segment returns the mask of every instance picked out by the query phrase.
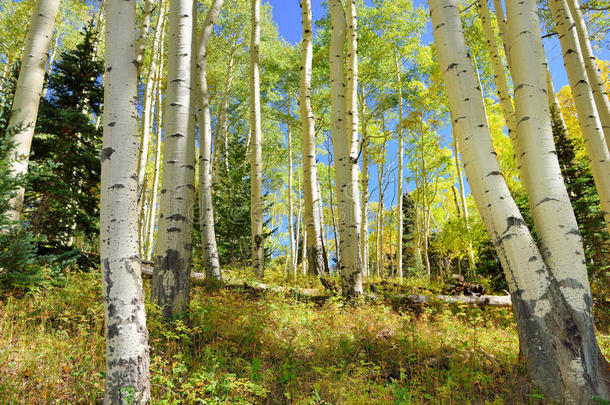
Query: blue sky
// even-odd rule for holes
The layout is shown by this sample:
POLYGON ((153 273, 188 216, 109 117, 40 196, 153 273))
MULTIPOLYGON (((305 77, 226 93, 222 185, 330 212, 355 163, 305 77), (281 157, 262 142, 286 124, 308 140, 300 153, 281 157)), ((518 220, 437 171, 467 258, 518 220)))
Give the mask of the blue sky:
MULTIPOLYGON (((288 43, 295 44, 300 42, 302 36, 301 15, 299 0, 263 0, 264 3, 270 4, 273 8, 273 18, 278 27, 281 34, 288 43)), ((544 40, 545 51, 548 59, 553 80, 556 91, 567 85, 568 81, 564 67, 560 44, 556 36, 544 40)), ((370 178, 369 187, 370 201, 378 201, 377 168, 372 164, 369 168, 370 178)), ((392 178, 392 183, 387 190, 384 200, 386 207, 394 206, 397 201, 396 184, 392 178)), ((323 17, 325 11, 321 4, 321 0, 312 0, 313 22, 323 17)), ((397 152, 397 142, 393 141, 388 143, 387 161, 398 165, 394 158, 397 152)), ((605 60, 610 59, 610 50, 602 49, 596 49, 596 56, 605 60)), ((423 39, 425 44, 433 41, 430 23, 429 23, 423 39)), ((440 129, 439 135, 447 141, 450 137, 450 127, 440 129)), ((427 8, 427 0, 414 0, 415 6, 427 8)), ((414 186, 405 181, 403 189, 412 191, 414 186)), ((323 162, 327 161, 326 155, 317 157, 323 162)), ((466 182, 466 189, 469 193, 469 187, 466 182)), ((364 0, 368 4, 372 3, 368 0, 364 0)), ((390 176, 395 177, 396 171, 390 176)), ((405 160, 410 159, 406 155, 405 160)))

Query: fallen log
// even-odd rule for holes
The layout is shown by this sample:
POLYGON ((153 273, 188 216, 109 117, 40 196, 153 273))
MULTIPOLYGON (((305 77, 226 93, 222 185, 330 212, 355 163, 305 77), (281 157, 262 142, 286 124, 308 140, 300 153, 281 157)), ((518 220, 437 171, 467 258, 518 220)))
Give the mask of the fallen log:
MULTIPOLYGON (((510 306, 512 305, 510 296, 496 296, 492 295, 470 296, 460 295, 456 296, 448 295, 426 295, 404 294, 395 294, 388 296, 383 296, 378 294, 366 293, 363 295, 366 300, 379 300, 388 299, 410 305, 419 306, 437 302, 462 305, 499 306, 510 306)), ((245 289, 249 291, 260 293, 265 292, 285 293, 300 299, 307 299, 317 301, 323 301, 333 296, 317 289, 309 288, 295 288, 279 286, 272 286, 267 284, 254 281, 232 280, 224 280, 221 284, 223 288, 232 289, 245 289)), ((146 276, 152 276, 153 272, 152 267, 148 262, 142 262, 142 274, 146 276)), ((204 281, 206 276, 202 273, 198 273, 192 272, 191 279, 204 281)))

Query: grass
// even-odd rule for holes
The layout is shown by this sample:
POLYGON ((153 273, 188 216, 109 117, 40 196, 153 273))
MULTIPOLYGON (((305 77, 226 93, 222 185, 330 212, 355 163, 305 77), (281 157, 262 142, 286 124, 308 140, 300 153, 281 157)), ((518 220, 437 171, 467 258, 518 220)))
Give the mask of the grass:
MULTIPOLYGON (((153 307, 148 308, 151 351, 151 375, 154 404, 220 403, 243 404, 411 404, 429 403, 456 404, 530 404, 547 403, 528 381, 524 366, 518 359, 518 342, 510 310, 503 308, 468 308, 435 304, 416 312, 372 302, 358 307, 343 307, 334 299, 320 306, 272 294, 254 295, 238 291, 208 290, 203 286, 194 286, 190 318, 165 326, 159 321, 153 307)), ((100 403, 103 394, 104 366, 103 311, 99 273, 70 274, 66 287, 27 293, 12 292, 0 296, 0 403, 100 403)), ((600 342, 606 355, 610 354, 610 336, 600 334, 600 342)))

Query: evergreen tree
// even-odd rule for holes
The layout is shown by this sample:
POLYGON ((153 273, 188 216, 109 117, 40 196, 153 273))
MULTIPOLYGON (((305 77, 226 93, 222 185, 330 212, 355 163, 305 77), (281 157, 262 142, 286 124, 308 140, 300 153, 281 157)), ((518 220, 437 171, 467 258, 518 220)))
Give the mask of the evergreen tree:
POLYGON ((32 230, 36 234, 45 237, 49 244, 56 246, 68 246, 75 236, 93 237, 98 232, 100 167, 99 156, 103 131, 95 125, 94 119, 101 114, 103 91, 101 84, 101 76, 103 72, 103 62, 94 59, 95 33, 90 25, 84 31, 82 41, 75 49, 62 53, 48 81, 48 98, 41 103, 32 150, 30 171, 31 176, 26 195, 26 218, 30 221, 32 230))
POLYGON ((27 227, 19 227, 9 218, 10 199, 15 196, 17 189, 25 184, 23 176, 13 177, 11 167, 11 162, 15 153, 13 143, 8 140, 10 136, 9 132, 21 129, 18 127, 7 130, 9 114, 16 83, 16 75, 17 70, 7 79, 0 79, 0 286, 27 287, 42 280, 40 269, 36 264, 35 249, 35 241, 27 227))
POLYGON ((413 271, 416 267, 416 253, 415 248, 416 217, 415 202, 408 192, 403 195, 402 203, 403 217, 403 235, 402 240, 403 260, 403 267, 406 276, 409 271, 413 271))
MULTIPOLYGON (((217 238, 217 247, 221 265, 245 265, 249 263, 251 258, 250 209, 250 165, 246 155, 247 149, 244 137, 237 133, 233 134, 228 133, 227 165, 220 165, 220 170, 215 177, 215 185, 213 189, 213 194, 215 227, 217 238)), ((263 221, 263 235, 265 239, 277 230, 269 230, 270 219, 268 216, 271 206, 267 203, 263 208, 263 215, 268 218, 263 221)), ((264 254, 265 259, 269 260, 272 254, 272 249, 265 245, 264 254)), ((199 235, 195 235, 195 242, 200 240, 199 235)), ((242 132, 246 129, 240 126, 242 132)))

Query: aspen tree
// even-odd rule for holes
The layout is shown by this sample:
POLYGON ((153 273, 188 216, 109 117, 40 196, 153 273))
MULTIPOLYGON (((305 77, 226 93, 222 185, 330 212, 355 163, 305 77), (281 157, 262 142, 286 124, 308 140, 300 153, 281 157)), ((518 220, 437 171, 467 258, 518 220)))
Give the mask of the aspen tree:
MULTIPOLYGON (((11 136, 11 140, 14 144, 15 157, 9 163, 12 174, 16 177, 27 173, 32 141, 36 124, 40 100, 55 23, 59 5, 59 0, 37 0, 33 13, 23 53, 19 75, 9 119, 8 128, 16 131, 11 136)), ((24 188, 19 188, 9 204, 8 218, 16 221, 20 218, 24 195, 24 188)))
POLYGON ((568 132, 559 103, 554 87, 547 61, 546 77, 547 83, 547 92, 549 106, 554 122, 559 122, 565 134, 569 133, 568 132))
POLYGON ((194 147, 188 124, 191 111, 190 89, 191 85, 190 75, 192 28, 192 0, 172 0, 169 5, 169 24, 168 63, 163 152, 164 157, 157 245, 155 251, 155 266, 152 283, 151 294, 153 301, 161 308, 164 319, 169 319, 185 311, 189 303, 192 248, 192 213, 194 198, 194 147))
POLYGON ((215 24, 224 0, 214 0, 211 5, 206 16, 198 41, 196 70, 197 91, 199 95, 199 134, 200 146, 199 167, 200 225, 206 277, 213 279, 221 279, 221 275, 214 223, 214 214, 212 200, 212 166, 211 157, 212 139, 209 97, 207 79, 207 47, 215 24))
MULTIPOLYGON (((154 160, 155 164, 153 174, 153 178, 151 198, 151 207, 149 212, 149 216, 147 228, 146 260, 151 260, 153 247, 155 224, 157 218, 156 214, 157 208, 157 198, 160 173, 162 139, 162 122, 163 118, 162 97, 162 72, 164 57, 162 47, 158 55, 159 61, 157 68, 156 79, 157 83, 156 88, 156 139, 154 160)), ((162 34, 161 41, 163 45, 164 34, 162 34)), ((164 23, 163 30, 165 26, 164 23)))
MULTIPOLYGON (((508 189, 499 167, 492 143, 481 93, 465 43, 456 0, 429 0, 434 36, 441 68, 447 88, 455 128, 472 192, 485 224, 499 256, 509 285, 522 351, 532 378, 551 399, 572 403, 588 403, 594 395, 607 397, 607 364, 598 347, 593 332, 590 294, 583 264, 576 267, 571 259, 561 269, 572 269, 571 277, 565 278, 547 251, 555 248, 546 234, 550 226, 542 221, 536 223, 545 252, 543 257, 531 235, 508 189)), ((516 77, 517 94, 515 100, 519 135, 526 134, 533 138, 550 137, 550 118, 545 106, 544 59, 540 50, 535 49, 540 40, 535 1, 527 1, 509 4, 511 56, 516 77), (529 74, 534 80, 528 84, 523 78, 529 74), (534 125, 527 127, 523 124, 531 121, 534 125)), ((563 234, 572 232, 569 211, 555 211, 554 220, 566 227, 561 236, 567 239, 572 236, 563 234)), ((561 189, 548 174, 550 168, 535 164, 533 158, 522 163, 541 169, 541 178, 551 181, 556 188, 561 189)), ((549 195, 550 200, 539 201, 539 194, 530 193, 535 212, 536 204, 559 203, 551 198, 562 197, 561 192, 549 195)), ((570 253, 577 256, 583 251, 574 245, 570 253)), ((527 141, 523 146, 526 151, 536 150, 527 141)), ((545 156, 535 156, 543 161, 545 156)), ((553 166, 547 159, 546 166, 553 166)))
MULTIPOLYGON (((332 24, 329 54, 330 66, 331 112, 333 146, 335 157, 336 190, 339 208, 339 231, 340 267, 343 296, 348 299, 354 298, 362 293, 362 267, 360 255, 360 247, 358 197, 357 183, 353 182, 353 166, 357 165, 357 161, 353 161, 351 154, 352 150, 353 132, 352 126, 346 128, 347 120, 346 106, 353 114, 352 91, 355 87, 353 80, 348 80, 348 86, 354 86, 346 91, 344 63, 345 59, 343 51, 346 37, 346 19, 345 12, 341 0, 329 0, 332 24), (351 95, 346 98, 346 93, 351 95)), ((348 52, 352 51, 353 58, 355 58, 355 45, 348 45, 348 52)), ((349 118, 349 124, 357 123, 357 119, 349 118)), ((355 16, 349 22, 353 27, 355 16)), ((348 63, 349 69, 353 69, 353 64, 348 63)), ((352 78, 356 72, 351 71, 352 78)))
POLYGON ((598 193, 607 228, 610 233, 610 152, 603 133, 601 124, 595 103, 582 56, 581 48, 577 38, 575 25, 568 8, 566 0, 549 0, 549 6, 553 15, 553 19, 560 38, 561 45, 564 56, 564 63, 572 91, 580 128, 584 139, 587 152, 590 159, 590 166, 598 193))
POLYGON ((367 121, 363 119, 362 122, 362 164, 361 187, 362 192, 361 199, 361 220, 360 237, 361 241, 360 252, 362 260, 362 270, 363 276, 369 276, 369 255, 368 232, 368 189, 369 175, 368 171, 369 159, 367 129, 367 121))
POLYGON ((403 233, 403 212, 402 208, 403 196, 403 164, 404 158, 403 153, 403 132, 404 128, 403 117, 403 108, 402 83, 400 71, 400 67, 396 53, 394 51, 394 57, 396 76, 398 87, 399 111, 399 120, 397 125, 398 139, 398 163, 397 186, 398 202, 397 206, 398 222, 397 247, 397 275, 399 279, 403 279, 403 251, 402 247, 403 233))
MULTIPOLYGON (((357 19, 356 0, 348 0, 345 2, 347 23, 347 61, 346 65, 347 71, 347 83, 345 99, 346 105, 346 119, 347 135, 349 147, 349 154, 350 172, 351 178, 349 186, 350 194, 353 201, 353 211, 349 215, 355 219, 349 221, 353 223, 351 226, 356 228, 357 247, 356 251, 359 255, 359 247, 361 242, 359 238, 360 226, 361 226, 359 190, 359 167, 358 163, 359 151, 358 133, 359 123, 358 96, 358 58, 357 35, 357 19)), ((361 263, 362 258, 359 258, 360 272, 362 272, 361 263)))
POLYGON ((301 0, 303 34, 300 79, 299 100, 302 129, 303 181, 305 210, 304 215, 308 238, 305 243, 310 273, 318 275, 329 272, 327 259, 323 248, 321 224, 320 225, 321 202, 320 192, 318 188, 314 115, 311 103, 311 89, 313 46, 312 13, 310 0, 301 0))
POLYGON ((233 78, 234 59, 237 48, 237 34, 233 40, 227 64, 227 82, 226 80, 218 121, 218 132, 220 136, 218 137, 218 144, 214 146, 216 151, 215 156, 214 170, 215 176, 219 171, 219 167, 221 159, 224 159, 225 169, 228 169, 228 121, 227 116, 229 104, 229 98, 231 93, 233 78))
MULTIPOLYGON (((60 42, 61 36, 62 35, 59 34, 55 35, 55 40, 54 40, 51 48, 52 50, 49 57, 48 56, 48 60, 47 64, 48 66, 47 76, 50 77, 52 73, 52 71, 57 54, 59 42, 60 42)), ((41 95, 41 99, 46 99, 46 96, 48 91, 48 87, 44 87, 42 91, 41 95)), ((44 86, 44 82, 43 85, 44 86)))
MULTIPOLYGON (((546 378, 540 378, 540 384, 563 394, 563 398, 580 403, 588 401, 593 395, 609 396, 607 363, 601 354, 596 342, 591 307, 591 296, 580 233, 561 174, 554 146, 547 96, 546 63, 542 45, 536 4, 535 0, 527 0, 523 2, 508 2, 509 40, 515 87, 515 106, 520 152, 530 180, 526 184, 531 209, 540 243, 542 256, 549 270, 549 278, 557 283, 558 289, 553 295, 559 302, 551 307, 564 318, 568 335, 557 353, 558 370, 545 369, 546 378), (578 332, 573 331, 575 325, 578 332)), ((579 91, 584 91, 589 87, 579 82, 579 91)), ((569 35, 560 35, 563 44, 569 35)), ((556 15, 555 5, 550 1, 551 8, 556 15)), ((597 139, 604 143, 601 133, 597 139)))
POLYGON ((159 52, 163 52, 163 47, 160 41, 165 17, 165 1, 161 0, 159 13, 156 25, 152 48, 151 61, 147 75, 145 87, 142 114, 142 130, 138 166, 138 181, 140 193, 139 198, 143 199, 143 185, 146 172, 146 165, 148 160, 148 156, 150 133, 150 122, 153 94, 153 86, 155 79, 157 58, 156 56, 159 52))
MULTIPOLYGON (((454 150, 454 161, 455 165, 459 191, 460 199, 460 205, 467 229, 469 228, 468 218, 469 216, 465 192, 461 165, 459 157, 459 148, 456 134, 454 129, 452 132, 454 140, 453 144, 454 150)), ((469 268, 471 271, 476 269, 473 247, 471 242, 469 242, 468 249, 468 258, 469 268)))
MULTIPOLYGON (((511 98, 509 93, 507 81, 503 63, 497 46, 495 33, 492 26, 487 0, 478 0, 481 21, 483 30, 485 37, 488 52, 491 59, 494 76, 494 81, 496 85, 498 98, 499 98, 511 142, 514 146, 516 145, 515 114, 511 98)), ((515 154, 516 163, 519 167, 519 156, 515 154)))
POLYGON ((108 0, 105 4, 107 18, 106 31, 106 55, 105 59, 103 148, 101 153, 100 248, 105 315, 106 361, 105 404, 144 404, 149 402, 150 397, 148 336, 140 264, 138 237, 137 170, 137 149, 138 125, 137 102, 137 68, 134 64, 136 36, 136 0, 108 0))
MULTIPOLYGON (((155 1, 153 0, 145 0, 144 4, 142 20, 142 25, 140 29, 137 41, 136 48, 136 58, 135 60, 138 66, 138 76, 140 72, 143 62, 144 55, 146 50, 147 41, 150 29, 153 9, 155 1)), ((161 9, 163 9, 163 4, 161 4, 161 9)))
POLYGON ((593 51, 584 19, 577 0, 568 0, 567 2, 572 18, 574 22, 585 66, 589 84, 591 88, 607 145, 610 149, 610 101, 601 77, 593 51))
POLYGON ((251 137, 250 144, 251 186, 251 225, 252 247, 252 267, 257 278, 262 278, 264 274, 264 253, 263 220, 262 179, 262 149, 260 93, 259 58, 260 36, 260 0, 251 0, 251 27, 250 50, 250 129, 251 137))
MULTIPOLYGON (((294 213, 293 210, 293 201, 292 197, 293 193, 293 172, 292 168, 293 164, 292 153, 292 141, 289 123, 287 124, 288 158, 288 203, 289 207, 288 214, 290 249, 290 272, 295 274, 295 252, 296 254, 295 246, 293 220, 294 213)), ((290 113, 290 102, 287 109, 288 116, 290 113)))

